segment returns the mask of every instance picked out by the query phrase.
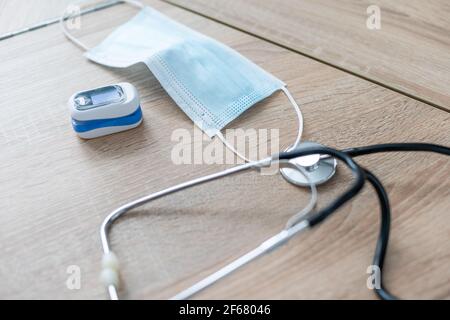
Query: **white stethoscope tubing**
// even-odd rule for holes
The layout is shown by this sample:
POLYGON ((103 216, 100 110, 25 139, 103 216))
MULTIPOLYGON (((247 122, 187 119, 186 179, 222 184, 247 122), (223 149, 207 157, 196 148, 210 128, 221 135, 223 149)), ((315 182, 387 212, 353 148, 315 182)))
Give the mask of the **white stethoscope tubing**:
MULTIPOLYGON (((117 209, 107 216, 101 226, 100 233, 104 255, 111 253, 108 236, 108 232, 112 224, 123 215, 131 210, 155 200, 163 197, 186 189, 198 185, 224 177, 251 169, 258 169, 269 166, 274 162, 276 162, 290 166, 294 166, 288 161, 271 158, 267 158, 262 160, 251 162, 186 182, 147 196, 141 198, 127 204, 117 209)), ((232 262, 226 266, 187 289, 171 298, 175 300, 186 299, 194 295, 235 271, 239 268, 245 265, 273 249, 281 245, 300 232, 309 226, 308 222, 301 219, 313 209, 308 206, 293 217, 297 217, 297 224, 288 227, 279 233, 264 242, 256 248, 232 262)), ((113 285, 109 285, 108 290, 111 300, 118 300, 117 288, 113 285)), ((299 166, 295 166, 300 172, 304 173, 305 169, 299 166)))
POLYGON ((184 300, 189 298, 215 283, 240 268, 261 256, 269 252, 282 245, 299 233, 309 227, 308 221, 304 220, 288 229, 282 231, 264 242, 256 248, 250 251, 209 276, 198 282, 192 286, 174 296, 169 300, 184 300))

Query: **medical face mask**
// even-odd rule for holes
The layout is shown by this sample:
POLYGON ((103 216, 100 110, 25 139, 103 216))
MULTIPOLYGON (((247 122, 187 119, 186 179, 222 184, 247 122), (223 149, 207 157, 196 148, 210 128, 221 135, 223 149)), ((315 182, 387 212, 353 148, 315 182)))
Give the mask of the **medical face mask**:
POLYGON ((185 112, 188 117, 210 137, 217 136, 223 138, 219 131, 252 106, 279 90, 283 90, 296 108, 299 119, 299 134, 296 144, 300 141, 302 126, 301 114, 294 100, 285 88, 284 83, 232 49, 177 22, 149 7, 144 7, 137 2, 131 3, 142 7, 141 11, 132 19, 112 32, 103 42, 90 50, 75 38, 64 28, 67 37, 86 50, 85 56, 92 61, 105 66, 119 68, 126 68, 139 63, 145 63, 150 70, 177 105, 185 112))

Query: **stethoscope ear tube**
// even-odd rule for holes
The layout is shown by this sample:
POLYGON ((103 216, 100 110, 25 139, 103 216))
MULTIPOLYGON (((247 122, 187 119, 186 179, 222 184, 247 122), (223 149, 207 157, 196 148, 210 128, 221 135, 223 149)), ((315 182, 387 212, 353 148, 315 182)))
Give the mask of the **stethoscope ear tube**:
POLYGON ((382 273, 383 271, 384 263, 388 246, 390 232, 391 214, 389 199, 387 192, 380 181, 373 173, 366 169, 365 170, 366 178, 374 188, 377 194, 380 205, 381 217, 380 229, 376 247, 373 260, 373 266, 377 266, 379 268, 380 276, 380 286, 374 286, 375 291, 379 298, 386 300, 396 300, 397 298, 387 291, 384 286, 382 273))
MULTIPOLYGON (((367 179, 375 189, 380 203, 381 218, 380 229, 376 247, 373 260, 373 265, 379 268, 380 285, 373 288, 380 299, 387 300, 396 300, 398 298, 390 293, 385 287, 383 281, 384 277, 382 276, 384 264, 388 246, 390 233, 391 213, 391 209, 388 195, 380 180, 372 173, 368 170, 364 169, 365 175, 367 179)), ((343 150, 343 152, 353 157, 383 152, 432 152, 444 155, 450 156, 450 148, 443 146, 433 144, 421 143, 395 143, 391 144, 382 144, 362 147, 343 150)))

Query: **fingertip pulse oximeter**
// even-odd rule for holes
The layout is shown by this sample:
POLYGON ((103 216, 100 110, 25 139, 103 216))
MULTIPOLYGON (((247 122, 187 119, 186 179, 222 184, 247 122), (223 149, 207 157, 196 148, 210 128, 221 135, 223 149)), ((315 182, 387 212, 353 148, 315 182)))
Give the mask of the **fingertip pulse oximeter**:
POLYGON ((76 133, 82 138, 87 139, 91 139, 136 128, 142 123, 143 118, 138 91, 134 86, 128 83, 121 83, 119 84, 102 87, 91 90, 79 92, 73 95, 69 101, 69 106, 71 110, 72 126, 76 133))

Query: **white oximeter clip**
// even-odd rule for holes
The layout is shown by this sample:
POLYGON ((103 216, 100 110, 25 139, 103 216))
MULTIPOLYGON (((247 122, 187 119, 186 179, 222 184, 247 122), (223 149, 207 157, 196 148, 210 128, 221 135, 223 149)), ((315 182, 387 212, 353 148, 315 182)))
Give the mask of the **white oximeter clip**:
POLYGON ((141 124, 143 119, 139 96, 137 89, 129 83, 122 83, 75 93, 69 100, 69 106, 71 110, 72 125, 76 133, 82 138, 87 139, 91 139, 135 128, 141 124))

